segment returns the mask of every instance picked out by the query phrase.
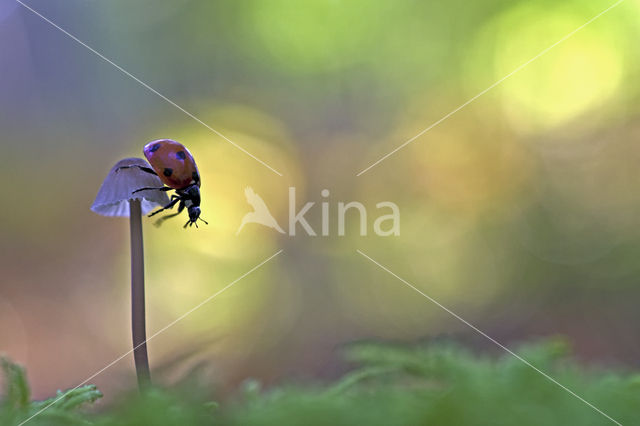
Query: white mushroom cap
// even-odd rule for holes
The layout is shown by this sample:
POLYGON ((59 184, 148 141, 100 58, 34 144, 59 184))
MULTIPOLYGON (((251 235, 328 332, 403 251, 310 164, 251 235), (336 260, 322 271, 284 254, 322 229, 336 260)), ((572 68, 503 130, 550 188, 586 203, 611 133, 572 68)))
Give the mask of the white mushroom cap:
POLYGON ((117 170, 119 167, 136 165, 150 167, 146 161, 140 158, 126 158, 115 164, 106 177, 99 190, 91 210, 101 215, 119 217, 129 217, 129 200, 136 199, 141 201, 142 214, 146 214, 159 206, 163 206, 169 203, 169 199, 165 193, 158 190, 148 190, 131 194, 135 190, 145 187, 154 187, 158 188, 164 185, 160 179, 156 176, 134 167, 117 170))

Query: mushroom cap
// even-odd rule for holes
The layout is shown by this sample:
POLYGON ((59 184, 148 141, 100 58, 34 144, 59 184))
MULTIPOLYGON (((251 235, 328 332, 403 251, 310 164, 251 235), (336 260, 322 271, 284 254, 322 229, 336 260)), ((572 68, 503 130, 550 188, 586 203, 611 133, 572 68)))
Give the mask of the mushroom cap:
POLYGON ((118 170, 118 168, 125 166, 137 166, 150 167, 146 161, 140 158, 126 158, 115 164, 106 177, 99 190, 91 210, 103 216, 128 217, 130 213, 129 200, 140 199, 142 213, 147 214, 155 208, 170 203, 166 193, 158 190, 147 190, 132 194, 135 190, 145 187, 163 187, 163 184, 159 178, 136 167, 132 167, 118 170))

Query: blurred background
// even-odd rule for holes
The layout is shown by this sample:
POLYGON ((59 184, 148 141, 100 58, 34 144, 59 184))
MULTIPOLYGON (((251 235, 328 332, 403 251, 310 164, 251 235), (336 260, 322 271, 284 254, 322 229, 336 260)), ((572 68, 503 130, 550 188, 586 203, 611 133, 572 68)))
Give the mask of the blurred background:
MULTIPOLYGON (((26 366, 36 399, 76 385, 131 348, 130 323, 128 220, 98 216, 88 210, 103 179, 119 158, 141 155, 145 142, 168 137, 184 143, 194 155, 202 176, 203 216, 211 225, 183 231, 184 216, 157 228, 145 220, 148 332, 149 336, 280 249, 283 253, 149 343, 152 370, 160 382, 170 383, 193 371, 226 394, 249 376, 268 383, 330 378, 342 371, 338 348, 345 342, 361 339, 410 341, 448 336, 494 352, 492 344, 355 252, 360 249, 505 345, 551 335, 566 335, 581 360, 637 367, 640 356, 640 232, 636 224, 640 203, 640 107, 639 3, 627 0, 365 174, 356 174, 614 3, 608 0, 395 2, 354 0, 269 1, 115 0, 110 2, 29 0, 27 4, 282 173, 280 177, 14 1, 0 0, 0 177, 4 185, 0 224, 0 351, 26 366), (298 205, 316 202, 306 218, 319 234, 321 201, 329 202, 331 236, 283 235, 259 225, 248 225, 236 236, 241 217, 251 209, 243 196, 246 185, 255 188, 284 228, 288 220, 288 187, 295 186, 298 205), (394 201, 401 210, 400 236, 379 237, 371 232, 380 201, 394 201), (360 200, 367 208, 369 236, 360 237, 357 215, 348 216, 346 236, 337 236, 337 203, 360 200)), ((92 380, 108 397, 136 383, 131 355, 92 380)))

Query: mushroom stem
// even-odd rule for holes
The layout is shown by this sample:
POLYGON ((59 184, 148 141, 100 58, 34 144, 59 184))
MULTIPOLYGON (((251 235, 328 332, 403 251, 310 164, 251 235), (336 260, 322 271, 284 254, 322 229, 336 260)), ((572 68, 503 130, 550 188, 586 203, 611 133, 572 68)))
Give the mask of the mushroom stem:
POLYGON ((140 200, 136 199, 129 200, 130 210, 131 265, 132 330, 133 346, 135 365, 138 383, 140 390, 150 385, 150 371, 146 343, 144 273, 143 239, 142 232, 141 207, 140 200))

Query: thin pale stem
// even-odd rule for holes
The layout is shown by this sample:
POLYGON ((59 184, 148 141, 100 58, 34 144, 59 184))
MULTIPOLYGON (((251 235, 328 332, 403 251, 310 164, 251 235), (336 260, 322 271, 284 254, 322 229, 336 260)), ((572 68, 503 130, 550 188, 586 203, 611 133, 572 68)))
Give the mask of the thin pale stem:
POLYGON ((131 248, 131 289, 132 311, 132 333, 134 353, 134 358, 138 384, 141 390, 150 385, 150 372, 146 342, 145 307, 144 274, 144 262, 141 208, 140 200, 130 200, 130 226, 131 248))

